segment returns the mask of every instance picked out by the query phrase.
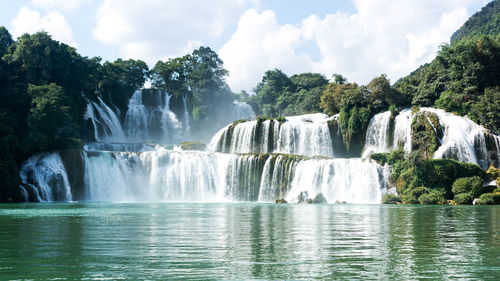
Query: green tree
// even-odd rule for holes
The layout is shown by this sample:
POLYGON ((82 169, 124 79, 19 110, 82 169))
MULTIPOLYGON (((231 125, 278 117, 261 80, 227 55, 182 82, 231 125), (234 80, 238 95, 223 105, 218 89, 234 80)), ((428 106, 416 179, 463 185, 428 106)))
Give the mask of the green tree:
POLYGON ((27 118, 30 146, 33 152, 55 149, 69 148, 75 145, 75 141, 79 142, 73 138, 78 133, 78 125, 74 122, 70 113, 71 108, 68 104, 67 96, 65 96, 63 88, 53 83, 41 86, 30 85, 28 89, 29 94, 32 98, 32 107, 27 118))

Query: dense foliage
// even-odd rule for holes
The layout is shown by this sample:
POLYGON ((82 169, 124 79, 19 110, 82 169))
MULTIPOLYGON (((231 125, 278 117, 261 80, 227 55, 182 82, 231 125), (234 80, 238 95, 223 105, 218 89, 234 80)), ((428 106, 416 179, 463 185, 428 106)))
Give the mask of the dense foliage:
POLYGON ((272 117, 296 115, 315 112, 319 112, 319 102, 328 81, 323 75, 316 73, 307 73, 297 74, 289 77, 279 69, 274 69, 266 72, 261 80, 254 89, 255 95, 249 97, 247 101, 254 109, 257 114, 272 117))
POLYGON ((223 67, 223 62, 214 51, 207 47, 201 47, 191 53, 179 58, 170 59, 164 62, 159 60, 151 71, 152 85, 157 88, 162 89, 173 95, 172 107, 174 111, 179 111, 181 107, 182 98, 187 98, 192 107, 191 110, 193 116, 196 121, 195 125, 199 128, 205 127, 219 117, 216 113, 225 112, 227 108, 234 100, 236 96, 232 94, 225 80, 228 73, 223 67))
POLYGON ((468 39, 456 42, 452 45, 443 45, 437 56, 430 64, 424 65, 408 76, 398 81, 394 86, 399 92, 412 93, 411 104, 419 106, 431 106, 445 109, 446 111, 455 112, 460 115, 467 115, 474 121, 492 130, 496 133, 500 133, 500 36, 494 37, 485 36, 478 39, 468 39))
POLYGON ((475 37, 479 37, 483 35, 495 35, 500 33, 500 0, 495 0, 484 6, 480 11, 476 13, 467 20, 460 29, 455 32, 451 37, 451 43, 467 38, 475 37))

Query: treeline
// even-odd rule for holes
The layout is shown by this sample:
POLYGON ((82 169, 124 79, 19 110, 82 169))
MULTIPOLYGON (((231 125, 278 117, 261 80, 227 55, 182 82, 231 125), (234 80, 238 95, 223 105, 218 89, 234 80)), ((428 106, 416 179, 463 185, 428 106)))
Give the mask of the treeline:
POLYGON ((459 41, 468 38, 476 38, 480 37, 484 35, 492 35, 494 36, 500 33, 500 0, 494 0, 489 3, 485 6, 480 11, 476 13, 467 20, 460 29, 455 32, 451 37, 450 41, 452 44, 456 41, 459 41))
POLYGON ((72 47, 54 40, 46 32, 39 32, 31 35, 25 34, 14 41, 5 27, 0 27, 0 175, 0 201, 10 200, 19 201, 19 166, 30 156, 38 152, 66 149, 80 148, 83 142, 94 140, 92 125, 84 119, 84 114, 89 101, 95 101, 100 96, 123 120, 129 99, 135 90, 143 87, 147 79, 151 79, 153 85, 174 95, 172 99, 174 110, 182 112, 182 98, 186 97, 189 101, 195 122, 194 127, 200 128, 207 124, 214 112, 232 102, 236 96, 231 93, 225 81, 227 71, 222 68, 222 62, 210 48, 202 47, 183 57, 169 60, 165 62, 159 61, 151 71, 145 62, 138 60, 126 60, 118 59, 113 62, 103 62, 100 57, 89 58, 82 56, 72 47))
POLYGON ((365 86, 348 82, 346 78, 339 74, 334 74, 329 82, 322 74, 310 73, 297 74, 289 77, 278 69, 267 71, 260 82, 254 89, 256 95, 248 97, 247 101, 252 105, 257 113, 269 117, 274 117, 316 112, 323 112, 331 115, 339 112, 341 123, 353 129, 346 131, 347 137, 365 129, 369 118, 374 114, 382 111, 389 110, 390 106, 397 107, 426 106, 441 108, 460 115, 466 115, 473 120, 498 134, 500 129, 500 37, 484 36, 483 37, 466 39, 451 45, 443 45, 435 59, 430 63, 422 66, 408 76, 400 79, 392 86, 385 75, 378 76, 365 86))

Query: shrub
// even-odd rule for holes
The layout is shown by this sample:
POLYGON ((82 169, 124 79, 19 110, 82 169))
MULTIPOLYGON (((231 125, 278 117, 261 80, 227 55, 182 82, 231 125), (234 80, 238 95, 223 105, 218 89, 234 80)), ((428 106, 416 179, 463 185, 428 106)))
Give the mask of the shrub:
POLYGON ((500 193, 485 193, 480 196, 478 201, 477 202, 478 205, 487 205, 496 204, 500 204, 500 193))
POLYGON ((377 162, 378 164, 383 165, 387 162, 387 159, 389 155, 389 153, 374 153, 370 155, 370 159, 371 159, 377 162))
POLYGON ((419 197, 419 200, 420 204, 436 204, 445 202, 445 197, 444 199, 443 193, 437 190, 431 190, 429 193, 423 194, 419 197))
POLYGON ((389 193, 387 193, 383 195, 382 200, 382 204, 397 204, 402 202, 401 198, 399 196, 389 193))
POLYGON ((420 186, 410 191, 410 195, 412 195, 416 198, 420 198, 421 195, 426 194, 430 192, 430 190, 424 186, 420 186))
POLYGON ((453 184, 452 189, 452 191, 455 195, 463 193, 469 193, 469 191, 474 198, 480 196, 484 191, 483 186, 483 182, 481 178, 477 176, 472 176, 474 177, 466 177, 457 179, 453 184))
POLYGON ((323 194, 322 193, 318 193, 313 200, 312 203, 317 204, 326 204, 327 202, 327 201, 323 194))
POLYGON ((418 204, 419 202, 415 196, 411 195, 403 195, 403 204, 418 204))
POLYGON ((472 204, 474 198, 471 193, 459 193, 461 194, 456 194, 454 197, 454 201, 458 204, 462 205, 467 204, 472 204))

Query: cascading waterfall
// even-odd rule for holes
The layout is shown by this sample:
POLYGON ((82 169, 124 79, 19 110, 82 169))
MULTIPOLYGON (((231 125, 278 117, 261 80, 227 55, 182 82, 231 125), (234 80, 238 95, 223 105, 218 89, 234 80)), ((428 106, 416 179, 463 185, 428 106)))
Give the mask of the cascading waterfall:
POLYGON ((370 154, 374 153, 385 152, 389 149, 388 137, 389 133, 389 127, 391 116, 391 111, 381 113, 377 114, 371 118, 367 131, 366 135, 366 139, 362 158, 367 158, 370 154))
POLYGON ((180 136, 182 125, 178 120, 176 116, 170 109, 170 103, 171 95, 165 92, 147 93, 153 96, 153 101, 144 101, 145 92, 141 90, 137 90, 132 96, 129 101, 128 109, 125 115, 124 126, 127 133, 127 140, 130 142, 148 142, 152 141, 160 143, 173 143, 177 141, 180 136))
POLYGON ((138 141, 145 140, 150 138, 150 132, 149 127, 150 121, 150 117, 146 108, 142 100, 142 91, 137 90, 132 96, 129 100, 128 107, 125 117, 125 128, 127 133, 128 139, 134 141, 138 141))
POLYGON ((258 121, 247 121, 229 125, 214 135, 209 146, 212 151, 231 153, 276 153, 293 154, 313 156, 317 155, 333 157, 333 152, 332 143, 327 122, 332 119, 326 115, 318 113, 292 117, 288 117, 283 121, 274 120, 258 121))
POLYGON ((86 121, 90 119, 93 125, 94 129, 94 134, 97 141, 125 141, 125 134, 123 130, 120 122, 118 118, 112 109, 107 106, 99 97, 97 102, 99 103, 91 102, 87 105, 87 109, 84 117, 86 121))
MULTIPOLYGON (((465 117, 458 116, 440 109, 428 108, 420 108, 416 113, 409 109, 404 109, 395 117, 394 134, 394 140, 392 148, 387 145, 387 137, 390 133, 390 112, 386 112, 375 115, 371 120, 367 132, 366 141, 363 154, 364 159, 374 152, 387 152, 400 146, 408 153, 412 151, 412 123, 416 115, 428 112, 436 115, 443 130, 443 136, 440 140, 440 146, 434 154, 434 158, 449 158, 464 162, 468 162, 477 164, 486 169, 492 161, 490 156, 490 152, 494 153, 497 160, 500 156, 500 151, 497 145, 494 151, 488 150, 486 140, 487 130, 465 117)), ((427 121, 437 134, 436 128, 427 116, 427 121)), ((496 143, 498 143, 500 138, 497 136, 490 134, 496 143)))
MULTIPOLYGON (((36 196, 37 201, 41 202, 60 201, 71 201, 72 199, 69 181, 65 168, 58 153, 51 153, 49 154, 37 154, 28 159, 23 165, 20 172, 20 176, 23 183, 31 187, 36 196)), ((24 189, 25 196, 29 193, 24 189)), ((27 202, 28 197, 25 198, 27 202)))
MULTIPOLYGON (((122 129, 118 116, 100 99, 87 105, 86 119, 92 120, 97 143, 87 143, 82 151, 40 154, 34 156, 24 163, 20 173, 23 183, 20 187, 21 194, 29 201, 71 201, 73 193, 78 200, 116 202, 197 201, 207 202, 236 201, 250 201, 271 202, 283 198, 290 202, 297 202, 299 195, 306 194, 310 199, 321 193, 329 203, 345 201, 351 203, 379 203, 383 194, 388 190, 387 181, 390 170, 387 165, 383 167, 368 158, 371 153, 386 152, 401 146, 409 153, 412 149, 412 125, 418 113, 419 122, 428 122, 441 143, 434 154, 434 158, 452 158, 460 161, 477 163, 486 169, 490 163, 500 166, 500 137, 490 133, 467 118, 456 116, 438 109, 422 108, 415 112, 410 109, 403 109, 394 119, 390 112, 379 113, 370 120, 362 158, 333 158, 335 149, 342 146, 337 136, 329 135, 336 127, 328 122, 336 118, 321 114, 313 114, 266 120, 241 120, 225 127, 214 135, 207 151, 184 151, 168 145, 188 136, 190 125, 187 98, 183 98, 184 113, 180 122, 170 108, 170 96, 166 92, 150 91, 137 91, 130 98, 122 129), (64 169, 66 164, 76 171, 64 169)), ((248 104, 235 102, 228 116, 235 119, 253 118, 255 115, 248 104)))
POLYGON ((303 161, 297 164, 296 172, 291 185, 292 187, 290 191, 286 196, 286 200, 290 202, 296 202, 298 197, 301 192, 306 192, 312 198, 321 192, 330 203, 339 202, 376 203, 380 202, 383 194, 387 188, 384 169, 382 166, 374 164, 370 161, 357 158, 352 159, 312 160, 303 161))
MULTIPOLYGON (((275 154, 229 154, 193 151, 156 150, 139 152, 85 151, 81 154, 84 165, 83 180, 86 201, 127 202, 187 201, 219 202, 224 201, 253 201, 272 202, 280 197, 294 202, 298 193, 305 191, 312 195, 322 192, 328 201, 332 203, 338 200, 357 203, 378 203, 386 189, 384 172, 381 166, 369 160, 336 159, 330 160, 309 158, 302 156, 275 154)), ((72 199, 66 173, 57 154, 36 156, 31 162, 23 168, 23 181, 31 183, 36 186, 41 195, 41 201, 67 201, 72 199), (53 194, 61 194, 62 187, 67 197, 57 197, 53 194), (29 170, 35 170, 37 174, 31 175, 29 170), (59 182, 54 189, 55 180, 59 182)))

